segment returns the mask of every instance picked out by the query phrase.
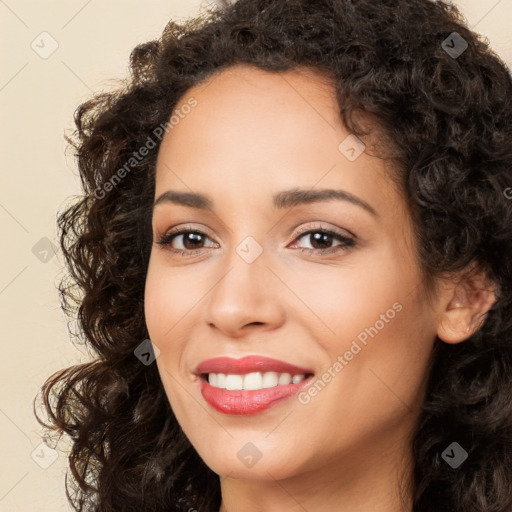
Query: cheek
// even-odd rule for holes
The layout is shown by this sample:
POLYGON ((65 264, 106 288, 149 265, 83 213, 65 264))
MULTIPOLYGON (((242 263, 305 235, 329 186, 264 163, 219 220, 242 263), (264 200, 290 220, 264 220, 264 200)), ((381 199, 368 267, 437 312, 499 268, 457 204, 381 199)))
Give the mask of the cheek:
POLYGON ((397 263, 400 259, 395 253, 395 249, 391 247, 378 253, 370 251, 354 263, 347 257, 347 263, 328 270, 323 266, 305 268, 303 272, 288 275, 287 280, 293 283, 293 289, 298 297, 303 299, 309 310, 304 317, 311 327, 318 324, 318 332, 325 331, 323 339, 328 347, 343 349, 343 343, 349 342, 376 323, 379 331, 391 323, 398 323, 406 315, 396 312, 412 299, 419 280, 416 269, 413 265, 401 265, 397 263))
POLYGON ((184 303, 179 280, 172 278, 169 272, 159 263, 150 260, 145 285, 144 308, 146 325, 150 339, 160 349, 160 357, 156 360, 159 368, 164 360, 166 368, 173 369, 178 360, 171 355, 179 356, 179 347, 169 345, 176 337, 176 325, 179 318, 186 314, 180 310, 184 303))
POLYGON ((172 409, 181 417, 190 405, 190 401, 182 395, 183 386, 188 384, 181 380, 180 365, 186 341, 180 335, 180 320, 186 316, 197 299, 186 285, 186 281, 180 272, 170 272, 166 265, 158 259, 150 259, 148 270, 146 278, 144 304, 146 324, 150 339, 160 349, 160 354, 156 361, 161 380, 172 409))
MULTIPOLYGON (((324 356, 323 374, 318 375, 317 393, 310 389, 302 398, 312 431, 322 432, 322 439, 327 442, 318 447, 319 453, 327 446, 336 447, 357 445, 362 450, 366 443, 378 436, 395 432, 415 417, 409 413, 420 404, 427 372, 427 366, 432 346, 432 338, 424 312, 421 297, 411 291, 410 282, 406 283, 399 280, 391 280, 387 284, 374 280, 369 272, 362 282, 355 283, 348 278, 338 281, 346 285, 346 290, 339 290, 338 285, 329 287, 330 297, 318 295, 314 297, 318 306, 322 303, 321 317, 331 330, 317 330, 315 339, 324 356), (333 424, 343 426, 336 430, 331 429, 333 424)), ((330 456, 328 450, 323 455, 330 456)))
POLYGON ((425 305, 425 300, 421 293, 419 268, 411 260, 406 261, 392 246, 378 255, 374 254, 371 261, 363 262, 359 261, 357 266, 340 268, 328 275, 320 268, 314 272, 309 272, 307 283, 296 280, 297 296, 307 298, 306 302, 312 314, 307 314, 303 321, 324 353, 325 370, 337 375, 335 386, 337 396, 358 396, 359 408, 365 400, 375 404, 375 396, 394 400, 393 392, 414 402, 425 378, 427 365, 435 335, 431 313, 425 305), (333 366, 340 356, 343 360, 337 371, 333 366))
POLYGON ((146 323, 151 339, 158 344, 160 349, 165 350, 160 345, 163 341, 172 339, 175 324, 191 310, 201 295, 188 276, 186 270, 180 269, 171 272, 160 258, 150 259, 145 286, 144 306, 146 323))
POLYGON ((167 299, 164 292, 165 288, 165 274, 159 272, 152 258, 150 258, 145 284, 144 305, 145 319, 149 334, 152 341, 158 344, 158 340, 163 329, 163 324, 166 317, 165 312, 167 299))

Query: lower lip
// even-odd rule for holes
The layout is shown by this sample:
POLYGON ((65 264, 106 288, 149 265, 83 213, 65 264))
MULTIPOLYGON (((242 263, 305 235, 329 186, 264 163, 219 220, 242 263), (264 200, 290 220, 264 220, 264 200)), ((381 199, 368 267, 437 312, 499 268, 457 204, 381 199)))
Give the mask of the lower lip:
POLYGON ((207 403, 216 410, 222 413, 236 415, 246 415, 255 414, 261 412, 278 403, 294 395, 312 379, 308 377, 296 384, 282 385, 256 390, 228 390, 211 386, 205 379, 201 378, 201 393, 207 403))

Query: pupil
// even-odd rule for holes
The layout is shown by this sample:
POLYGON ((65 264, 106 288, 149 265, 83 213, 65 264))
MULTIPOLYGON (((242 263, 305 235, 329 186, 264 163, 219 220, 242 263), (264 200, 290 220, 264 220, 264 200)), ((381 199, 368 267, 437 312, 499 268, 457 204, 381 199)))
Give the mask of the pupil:
POLYGON ((192 242, 192 248, 197 248, 197 244, 193 244, 195 239, 195 242, 201 242, 201 235, 197 233, 188 233, 184 238, 184 243, 185 247, 189 248, 191 247, 187 247, 188 242, 192 242))
POLYGON ((331 235, 324 233, 317 232, 317 233, 312 234, 314 241, 315 242, 311 245, 316 248, 314 243, 326 244, 331 245, 329 242, 331 235))

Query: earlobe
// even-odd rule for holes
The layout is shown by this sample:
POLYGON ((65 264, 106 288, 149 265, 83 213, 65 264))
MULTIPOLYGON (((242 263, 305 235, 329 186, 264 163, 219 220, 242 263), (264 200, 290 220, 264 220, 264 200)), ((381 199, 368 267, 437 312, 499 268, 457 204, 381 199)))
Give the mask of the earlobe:
POLYGON ((442 341, 452 344, 462 342, 474 334, 483 324, 489 310, 496 301, 496 287, 494 283, 490 283, 485 273, 473 267, 471 271, 464 273, 461 278, 460 274, 457 282, 451 281, 447 283, 440 298, 440 312, 438 318, 437 335, 442 341))

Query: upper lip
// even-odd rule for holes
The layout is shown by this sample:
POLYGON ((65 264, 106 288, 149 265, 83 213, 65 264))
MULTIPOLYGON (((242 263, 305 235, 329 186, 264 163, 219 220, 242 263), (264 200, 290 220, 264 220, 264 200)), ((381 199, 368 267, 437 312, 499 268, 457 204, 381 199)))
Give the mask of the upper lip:
POLYGON ((268 372, 289 373, 293 375, 306 374, 313 374, 312 370, 294 365, 275 359, 259 356, 248 356, 238 359, 227 357, 220 357, 206 360, 201 362, 198 366, 196 370, 198 374, 216 373, 231 374, 245 374, 253 372, 268 372))

